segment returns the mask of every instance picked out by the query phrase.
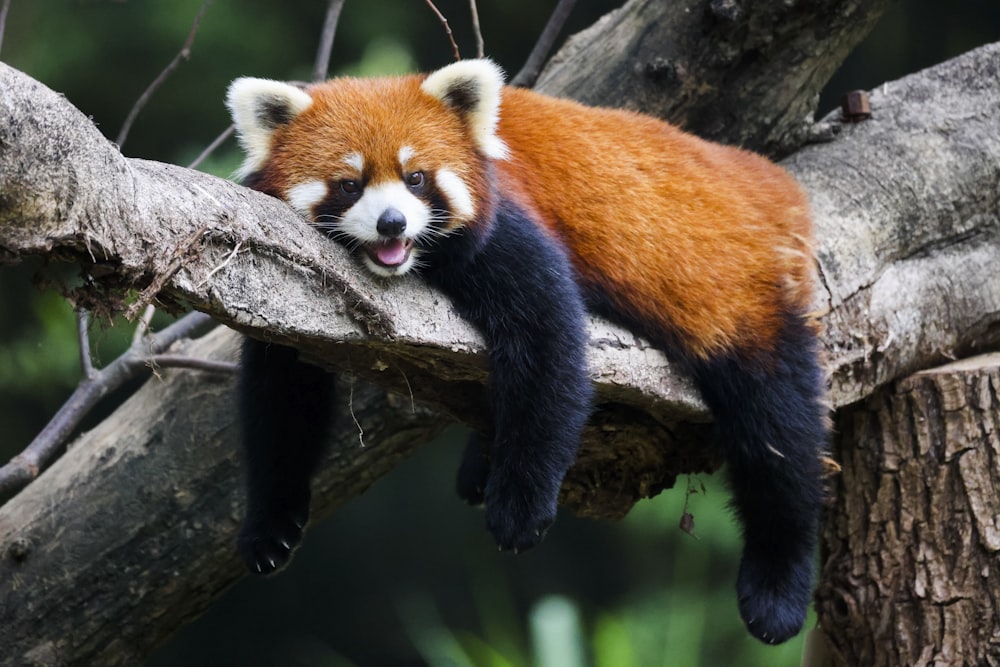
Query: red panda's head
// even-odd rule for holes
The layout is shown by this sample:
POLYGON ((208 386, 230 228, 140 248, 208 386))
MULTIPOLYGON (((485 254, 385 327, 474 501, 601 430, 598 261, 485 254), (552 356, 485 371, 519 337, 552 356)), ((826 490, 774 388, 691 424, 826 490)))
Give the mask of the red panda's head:
POLYGON ((350 248, 359 250, 366 266, 377 275, 401 275, 415 266, 421 251, 435 244, 435 237, 485 222, 493 212, 489 160, 505 158, 507 149, 496 133, 503 82, 501 69, 486 59, 456 62, 429 75, 371 79, 335 79, 302 89, 282 82, 252 78, 239 78, 230 85, 227 100, 246 158, 238 174, 247 185, 285 200, 299 213, 350 248))

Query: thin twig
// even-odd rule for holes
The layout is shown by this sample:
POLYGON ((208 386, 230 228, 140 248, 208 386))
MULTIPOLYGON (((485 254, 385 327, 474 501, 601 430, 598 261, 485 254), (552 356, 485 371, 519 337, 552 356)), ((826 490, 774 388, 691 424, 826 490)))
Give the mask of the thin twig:
POLYGON ((317 82, 325 80, 328 74, 330 59, 339 17, 345 0, 330 0, 328 6, 313 70, 312 81, 317 82))
POLYGON ((138 295, 135 301, 125 310, 124 315, 128 320, 135 318, 139 311, 149 305, 154 298, 160 293, 166 284, 181 268, 189 253, 202 238, 207 230, 207 225, 203 225, 179 243, 170 256, 165 267, 156 271, 153 280, 138 295))
POLYGON ((23 451, 0 469, 0 498, 8 497, 32 481, 51 462, 81 421, 100 400, 130 380, 150 370, 149 360, 161 354, 178 339, 199 337, 217 324, 207 315, 195 312, 182 318, 161 331, 133 343, 128 350, 107 366, 84 378, 67 401, 45 427, 23 451))
POLYGON ((485 47, 480 24, 478 11, 477 0, 470 0, 470 6, 473 29, 476 43, 476 58, 482 58, 485 56, 485 47))
POLYGON ((511 85, 522 87, 529 87, 533 86, 539 75, 544 62, 556 39, 562 30, 577 0, 559 0, 548 21, 522 68, 510 82, 511 85))
POLYGON ((156 309, 151 303, 146 308, 142 315, 139 319, 136 327, 133 333, 132 344, 135 345, 148 333, 151 321, 155 313, 156 309))
POLYGON ((188 169, 195 169, 224 142, 235 132, 235 125, 230 123, 229 127, 218 136, 199 154, 195 160, 188 165, 188 169))
POLYGON ((83 307, 76 311, 78 340, 81 370, 84 378, 87 379, 91 378, 95 375, 95 371, 89 336, 89 311, 83 307))
POLYGON ((145 107, 151 97, 182 62, 190 58, 191 49, 202 19, 208 7, 212 0, 204 0, 181 49, 171 61, 142 94, 133 106, 126 118, 115 140, 116 144, 120 147, 124 144, 132 125, 140 111, 145 107))
POLYGON ((172 354, 161 354, 148 357, 146 361, 147 365, 153 368, 180 368, 227 374, 235 374, 239 369, 239 364, 231 362, 219 361, 172 354))
POLYGON ((432 0, 425 0, 427 4, 436 15, 444 27, 446 33, 452 47, 455 60, 457 61, 461 60, 460 52, 447 19, 444 16, 435 5, 432 0))
POLYGON ((237 242, 234 248, 224 261, 217 266, 213 268, 197 286, 199 288, 209 281, 214 275, 230 264, 240 251, 242 248, 242 240, 237 242))
POLYGON ((6 20, 9 8, 11 4, 11 0, 5 0, 0 8, 0 47, 2 47, 3 36, 4 36, 6 20))

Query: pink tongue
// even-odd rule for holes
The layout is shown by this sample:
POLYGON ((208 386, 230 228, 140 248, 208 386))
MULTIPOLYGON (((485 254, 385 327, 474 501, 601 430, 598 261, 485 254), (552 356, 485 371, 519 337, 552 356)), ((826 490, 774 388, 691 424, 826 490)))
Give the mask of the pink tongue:
POLYGON ((378 244, 375 248, 375 254, 379 262, 387 266, 395 266, 400 264, 405 261, 407 252, 404 242, 398 239, 394 239, 378 244))

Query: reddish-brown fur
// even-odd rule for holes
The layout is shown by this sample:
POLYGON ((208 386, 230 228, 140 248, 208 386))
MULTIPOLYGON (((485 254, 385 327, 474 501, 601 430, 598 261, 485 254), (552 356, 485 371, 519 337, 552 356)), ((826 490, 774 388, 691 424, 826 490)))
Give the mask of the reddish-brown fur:
POLYGON ((805 194, 784 170, 756 154, 704 141, 651 117, 624 111, 592 108, 519 89, 506 88, 498 132, 511 149, 512 159, 498 164, 504 183, 514 183, 547 227, 573 251, 574 264, 584 280, 616 298, 629 311, 656 318, 663 330, 678 332, 689 351, 702 358, 727 350, 750 352, 771 349, 784 312, 805 312, 812 296, 811 228, 805 194))
MULTIPOLYGON (((638 314, 652 326, 675 335, 693 357, 707 359, 729 351, 748 357, 772 350, 786 313, 806 313, 812 296, 811 226, 805 194, 784 170, 756 154, 704 141, 651 117, 625 111, 593 108, 515 88, 504 88, 498 133, 510 150, 510 159, 495 161, 499 193, 519 202, 568 247, 585 286, 602 291, 621 310, 638 314)), ((481 203, 486 198, 488 172, 457 115, 420 90, 421 76, 364 80, 339 79, 309 88, 315 103, 292 124, 276 129, 273 154, 262 174, 266 189, 281 196, 284 188, 308 178, 333 181, 350 176, 342 157, 356 151, 373 161, 374 182, 397 175, 396 155, 402 145, 412 146, 425 171, 448 167, 458 174, 481 203)))

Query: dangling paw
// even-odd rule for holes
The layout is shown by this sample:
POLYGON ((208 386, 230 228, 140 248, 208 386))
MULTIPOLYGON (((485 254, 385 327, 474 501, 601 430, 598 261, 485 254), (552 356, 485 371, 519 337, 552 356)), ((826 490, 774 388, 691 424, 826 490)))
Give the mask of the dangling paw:
POLYGON ((805 559, 796 565, 779 564, 777 558, 760 555, 753 557, 745 553, 741 562, 737 583, 738 601, 740 613, 749 632, 758 639, 768 644, 779 644, 793 637, 801 631, 812 595, 812 559, 805 559))
POLYGON ((237 542, 237 548, 250 573, 268 575, 284 567, 289 561, 296 547, 300 543, 308 515, 308 507, 294 511, 284 511, 248 519, 240 532, 237 542))
POLYGON ((529 549, 540 542, 556 518, 558 489, 547 489, 536 487, 520 479, 517 483, 504 483, 503 477, 493 472, 487 485, 485 497, 486 507, 486 526, 494 537, 500 550, 517 553, 529 549))

